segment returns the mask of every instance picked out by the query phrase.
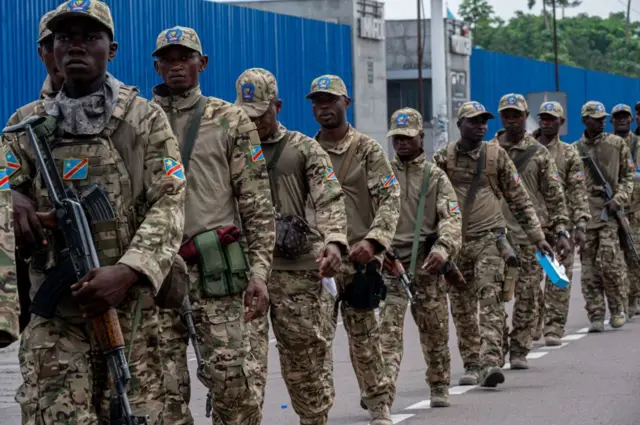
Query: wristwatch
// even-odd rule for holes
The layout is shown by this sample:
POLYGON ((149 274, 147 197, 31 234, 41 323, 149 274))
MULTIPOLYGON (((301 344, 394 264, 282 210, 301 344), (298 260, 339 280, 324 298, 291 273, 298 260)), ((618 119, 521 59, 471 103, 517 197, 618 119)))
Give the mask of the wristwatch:
POLYGON ((558 232, 558 238, 562 236, 563 236, 568 239, 570 239, 570 234, 566 231, 560 231, 562 232, 558 232))

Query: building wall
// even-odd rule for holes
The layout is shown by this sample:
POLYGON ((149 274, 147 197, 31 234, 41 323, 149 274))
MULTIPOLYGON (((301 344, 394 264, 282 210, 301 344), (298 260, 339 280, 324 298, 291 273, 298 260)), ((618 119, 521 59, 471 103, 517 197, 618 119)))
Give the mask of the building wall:
MULTIPOLYGON (((489 131, 486 138, 492 137, 501 126, 497 114, 497 108, 500 97, 505 94, 515 92, 525 95, 532 92, 555 91, 555 77, 554 64, 498 53, 485 51, 481 49, 473 49, 471 60, 471 98, 484 104, 486 108, 496 114, 496 120, 489 120, 489 131)), ((625 103, 633 107, 640 99, 640 80, 636 79, 560 65, 559 69, 560 77, 560 90, 566 92, 568 106, 565 112, 568 126, 568 135, 563 138, 570 143, 579 139, 584 129, 582 125, 580 112, 583 104, 591 100, 602 101, 609 112, 617 103, 625 103)), ((607 123, 607 131, 612 131, 611 123, 607 123)), ((530 112, 537 115, 538 110, 530 112)))
MULTIPOLYGON (((154 49, 156 37, 163 29, 176 25, 188 26, 197 30, 200 35, 205 53, 209 55, 209 66, 201 76, 201 85, 204 93, 233 102, 235 98, 235 80, 244 70, 251 67, 264 67, 273 72, 280 82, 280 95, 284 103, 281 119, 287 127, 313 135, 318 130, 308 101, 304 98, 314 77, 323 73, 333 73, 343 76, 348 89, 352 90, 352 49, 351 30, 349 26, 276 14, 200 0, 110 0, 115 26, 115 40, 120 43, 116 59, 109 66, 109 71, 126 84, 136 85, 144 97, 150 98, 153 86, 161 82, 154 70, 151 53, 154 49)), ((41 15, 60 4, 60 0, 23 0, 20 7, 9 7, 10 1, 0 0, 0 14, 3 24, 0 28, 3 52, 8 60, 0 61, 0 75, 5 84, 0 94, 0 118, 6 121, 17 108, 37 98, 46 73, 37 55, 38 26, 41 15)), ((340 0, 328 0, 337 5, 340 0)))

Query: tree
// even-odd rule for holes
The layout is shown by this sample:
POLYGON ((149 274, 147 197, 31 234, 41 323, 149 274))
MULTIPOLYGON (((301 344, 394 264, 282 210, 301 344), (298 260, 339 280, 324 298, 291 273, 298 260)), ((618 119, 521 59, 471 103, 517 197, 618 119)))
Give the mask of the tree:
POLYGON ((469 23, 472 30, 472 39, 474 47, 477 45, 482 46, 487 35, 487 31, 491 26, 493 24, 499 24, 503 21, 495 16, 494 8, 489 4, 487 0, 463 0, 460 5, 458 13, 465 22, 469 23))

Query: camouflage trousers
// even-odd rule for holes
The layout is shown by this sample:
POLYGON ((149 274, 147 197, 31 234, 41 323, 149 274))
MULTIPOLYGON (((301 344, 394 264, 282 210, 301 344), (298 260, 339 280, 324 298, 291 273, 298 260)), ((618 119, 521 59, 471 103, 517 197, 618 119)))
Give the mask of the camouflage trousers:
MULTIPOLYGON (((342 315, 344 327, 348 337, 350 358, 360 389, 362 402, 370 409, 389 402, 388 398, 389 386, 385 371, 385 364, 382 352, 380 336, 380 328, 373 309, 356 309, 344 301, 336 302, 333 314, 333 331, 337 327, 338 313, 342 315)), ((342 273, 335 278, 339 293, 343 292, 346 285, 352 281, 355 274, 354 268, 350 265, 344 265, 342 273)))
MULTIPOLYGON (((273 271, 269 285, 270 305, 270 316, 280 360, 281 373, 286 385, 294 411, 299 415, 301 425, 327 425, 328 415, 334 399, 332 342, 335 331, 332 319, 335 297, 323 291, 320 275, 315 271, 273 271)), ((269 328, 267 316, 253 320, 249 325, 251 332, 251 350, 256 356, 261 369, 257 386, 261 393, 259 397, 262 405, 266 383, 268 352, 268 334, 269 328)))
MULTIPOLYGON (((109 390, 111 386, 105 358, 90 325, 80 317, 64 318, 57 316, 49 320, 33 315, 23 334, 18 355, 23 382, 16 394, 16 401, 21 405, 22 425, 54 425, 65 424, 84 425, 109 424, 109 397, 114 393, 109 390)), ((164 397, 163 374, 158 346, 158 312, 149 287, 134 286, 118 309, 118 315, 127 350, 124 355, 131 353, 128 362, 131 378, 127 392, 133 414, 139 416, 149 415, 151 425, 161 425, 164 397), (140 323, 133 336, 134 317, 139 299, 141 303, 140 323)))
POLYGON ((512 328, 511 334, 508 332, 507 315, 505 314, 503 337, 505 341, 503 348, 505 358, 508 349, 512 358, 525 358, 533 347, 533 335, 538 323, 540 287, 542 272, 535 256, 536 249, 535 245, 515 245, 514 248, 520 262, 519 276, 516 282, 514 295, 515 301, 513 309, 512 328), (508 345, 505 337, 508 333, 509 337, 508 345))
MULTIPOLYGON (((449 342, 449 319, 447 295, 443 280, 434 275, 418 274, 411 288, 414 295, 414 303, 411 307, 411 312, 419 331, 421 347, 427 365, 426 380, 432 393, 449 388, 451 374, 449 342)), ((407 296, 395 277, 385 275, 385 282, 388 288, 386 301, 380 310, 380 328, 382 351, 385 361, 386 374, 389 381, 389 404, 392 405, 396 395, 396 384, 403 355, 403 338, 404 322, 408 301, 407 296)))
POLYGON ((591 322, 604 320, 606 309, 605 296, 611 315, 617 315, 625 312, 626 300, 625 288, 627 276, 626 267, 621 250, 618 232, 617 224, 613 223, 602 228, 587 230, 585 247, 581 255, 582 268, 581 281, 582 291, 585 302, 585 307, 588 317, 591 322))
MULTIPOLYGON (((574 257, 574 252, 573 247, 566 257, 561 263, 565 268, 569 283, 566 288, 560 288, 554 284, 547 278, 544 283, 544 292, 539 285, 535 287, 539 289, 538 298, 538 328, 543 330, 543 336, 554 336, 561 339, 564 336, 566 323, 569 309, 571 292, 571 283, 573 275, 574 257)), ((546 239, 551 246, 555 246, 557 240, 555 236, 551 234, 547 234, 546 239)))
POLYGON ((502 289, 505 264, 496 247, 496 235, 488 231, 484 236, 465 241, 456 262, 467 283, 466 288, 450 287, 449 292, 452 315, 458 339, 459 348, 465 369, 477 369, 490 366, 501 366, 503 357, 502 351, 504 324, 506 315, 504 305, 499 298, 502 289), (479 317, 478 316, 478 306, 480 302, 479 317))
MULTIPOLYGON (((640 300, 640 265, 637 264, 632 253, 627 248, 624 251, 625 262, 627 266, 627 281, 628 301, 630 306, 640 300)), ((640 253, 640 246, 637 245, 640 243, 640 212, 630 213, 628 217, 633 236, 636 242, 636 248, 640 253)))
POLYGON ((189 406, 191 395, 191 384, 187 359, 187 351, 189 340, 186 327, 178 311, 166 309, 160 309, 160 354, 162 358, 162 364, 164 375, 164 381, 166 393, 163 417, 166 425, 192 425, 194 421, 189 406))

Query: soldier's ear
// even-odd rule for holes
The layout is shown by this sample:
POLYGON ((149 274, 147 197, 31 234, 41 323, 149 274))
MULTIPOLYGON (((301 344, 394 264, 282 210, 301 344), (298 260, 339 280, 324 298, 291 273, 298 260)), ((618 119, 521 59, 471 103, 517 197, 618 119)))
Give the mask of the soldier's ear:
POLYGON ((156 60, 158 59, 154 60, 154 68, 158 76, 162 77, 159 67, 158 60, 156 60))
POLYGON ((566 120, 564 117, 560 117, 560 120, 561 126, 565 124, 564 123, 566 122, 566 120))
POLYGON ((110 43, 109 52, 109 62, 113 61, 114 57, 115 58, 118 47, 118 43, 116 42, 112 42, 110 43))
POLYGON ((200 63, 198 71, 201 72, 203 72, 206 68, 208 64, 208 56, 206 55, 201 55, 200 58, 200 63))

